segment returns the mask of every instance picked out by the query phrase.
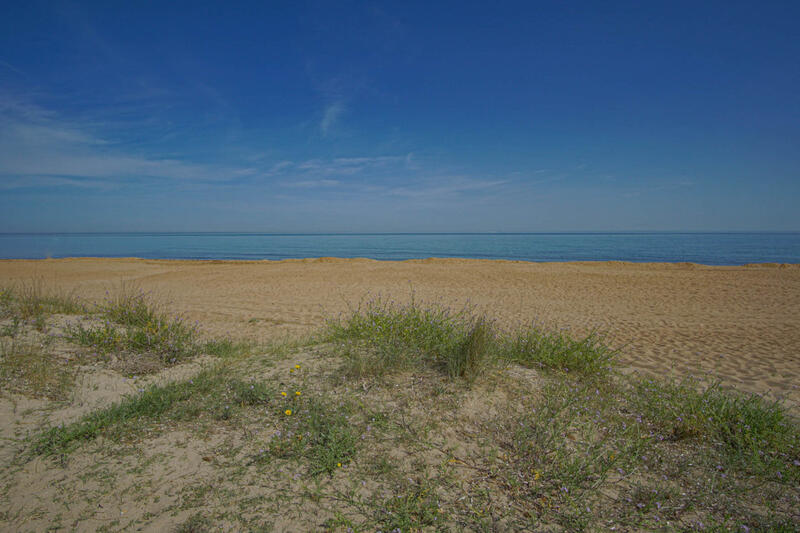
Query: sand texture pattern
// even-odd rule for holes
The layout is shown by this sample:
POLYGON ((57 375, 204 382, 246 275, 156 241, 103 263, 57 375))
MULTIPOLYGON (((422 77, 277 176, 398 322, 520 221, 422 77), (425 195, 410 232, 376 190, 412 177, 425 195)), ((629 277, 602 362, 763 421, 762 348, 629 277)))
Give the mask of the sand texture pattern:
POLYGON ((662 374, 670 372, 679 375, 709 373, 740 389, 782 398, 795 408, 800 401, 800 265, 753 265, 741 267, 711 267, 692 264, 638 264, 615 262, 577 263, 538 263, 450 259, 436 259, 390 262, 356 259, 318 259, 246 262, 236 261, 171 261, 128 259, 73 259, 30 261, 0 260, 0 285, 41 279, 47 285, 75 291, 78 296, 96 301, 122 283, 134 284, 192 320, 198 320, 209 334, 228 334, 265 341, 311 332, 327 320, 371 298, 381 297, 407 303, 413 297, 419 302, 439 304, 459 309, 467 305, 508 327, 537 322, 549 328, 566 328, 578 336, 595 329, 605 333, 608 344, 619 348, 622 369, 662 374))

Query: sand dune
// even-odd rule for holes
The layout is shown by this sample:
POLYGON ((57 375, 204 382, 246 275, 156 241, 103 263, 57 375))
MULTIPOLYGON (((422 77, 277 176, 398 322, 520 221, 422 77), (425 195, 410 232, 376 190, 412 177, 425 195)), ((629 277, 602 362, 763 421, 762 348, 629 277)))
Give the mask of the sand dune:
POLYGON ((38 279, 95 300, 122 282, 134 283, 168 303, 172 309, 202 323, 210 334, 226 333, 265 340, 308 332, 368 298, 380 296, 406 302, 414 295, 417 301, 438 303, 458 308, 468 305, 497 319, 501 325, 512 326, 536 321, 552 328, 566 328, 579 335, 595 329, 605 332, 609 343, 620 348, 623 367, 657 373, 711 373, 742 389, 781 397, 800 404, 800 265, 750 265, 742 267, 711 267, 693 264, 636 264, 619 262, 551 263, 450 259, 433 259, 392 262, 357 259, 319 258, 281 261, 160 261, 136 259, 73 259, 30 261, 0 261, 0 284, 38 279))

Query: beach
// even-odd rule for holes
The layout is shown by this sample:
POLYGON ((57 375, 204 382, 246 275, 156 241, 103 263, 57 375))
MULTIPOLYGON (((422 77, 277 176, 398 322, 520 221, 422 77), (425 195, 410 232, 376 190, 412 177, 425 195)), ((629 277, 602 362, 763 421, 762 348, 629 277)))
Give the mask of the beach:
POLYGON ((276 261, 190 261, 119 259, 3 260, 0 270, 0 531, 40 531, 48 529, 131 531, 353 531, 490 530, 499 531, 572 530, 573 523, 596 524, 598 530, 700 529, 699 523, 731 523, 736 531, 765 524, 768 530, 796 530, 800 483, 800 389, 800 269, 797 265, 705 266, 696 264, 544 263, 457 259, 391 261, 323 258, 276 261))
POLYGON ((454 259, 395 261, 325 258, 276 261, 182 261, 86 258, 78 259, 0 261, 0 285, 41 280, 47 286, 73 292, 77 297, 98 301, 123 284, 138 287, 167 305, 170 310, 202 325, 204 333, 265 341, 285 340, 314 332, 327 321, 374 298, 445 306, 457 311, 466 307, 508 328, 535 322, 549 329, 565 329, 577 336, 599 331, 610 346, 618 349, 621 370, 660 374, 705 376, 746 391, 783 399, 792 407, 800 401, 800 265, 761 264, 738 267, 713 267, 694 264, 643 264, 618 262, 544 263, 454 259))

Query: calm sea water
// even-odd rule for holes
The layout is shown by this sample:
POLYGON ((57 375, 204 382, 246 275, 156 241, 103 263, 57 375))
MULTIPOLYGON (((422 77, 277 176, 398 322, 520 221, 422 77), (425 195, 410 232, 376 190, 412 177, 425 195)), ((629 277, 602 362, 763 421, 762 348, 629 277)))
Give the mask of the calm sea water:
POLYGON ((755 262, 800 263, 800 233, 538 233, 516 234, 255 234, 233 233, 152 233, 54 234, 0 234, 0 258, 115 257, 135 257, 157 259, 235 259, 244 260, 319 257, 364 257, 382 260, 400 260, 434 257, 450 257, 536 261, 576 261, 617 260, 639 262, 692 262, 714 265, 736 265, 755 262))

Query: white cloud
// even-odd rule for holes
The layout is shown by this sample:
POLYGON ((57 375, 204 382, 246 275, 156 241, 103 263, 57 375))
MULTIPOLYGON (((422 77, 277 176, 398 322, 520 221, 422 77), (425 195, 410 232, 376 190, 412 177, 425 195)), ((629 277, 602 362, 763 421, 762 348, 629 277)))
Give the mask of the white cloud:
POLYGON ((326 106, 323 115, 323 117, 320 123, 320 130, 324 138, 327 137, 345 111, 346 111, 346 107, 343 102, 335 102, 326 106))
POLYGON ((68 187, 92 189, 108 189, 112 188, 112 184, 104 180, 90 179, 80 179, 56 176, 27 176, 25 177, 0 180, 0 190, 9 190, 27 188, 54 187, 68 187))
POLYGON ((375 172, 379 170, 401 164, 406 160, 406 156, 376 156, 372 157, 344 157, 329 159, 312 159, 300 162, 296 164, 289 161, 275 163, 267 174, 271 175, 292 173, 296 175, 311 176, 353 176, 368 170, 375 172))
POLYGON ((306 188, 328 187, 337 186, 341 184, 340 180, 326 179, 321 179, 317 180, 303 180, 290 182, 286 182, 282 184, 287 187, 306 188))
POLYGON ((489 189, 508 183, 508 180, 479 180, 459 178, 440 178, 436 184, 426 184, 414 187, 400 187, 388 189, 386 193, 390 195, 412 198, 423 199, 430 199, 451 196, 473 191, 477 191, 489 189))
POLYGON ((122 178, 145 177, 179 180, 216 181, 255 174, 258 170, 248 167, 240 168, 190 163, 176 158, 149 157, 125 152, 94 132, 95 125, 66 119, 51 111, 23 99, 0 94, 0 180, 5 187, 30 186, 68 185, 85 187, 100 186, 101 181, 82 181, 68 178, 94 178, 110 181, 122 178), (58 177, 51 180, 42 180, 46 176, 58 177))

